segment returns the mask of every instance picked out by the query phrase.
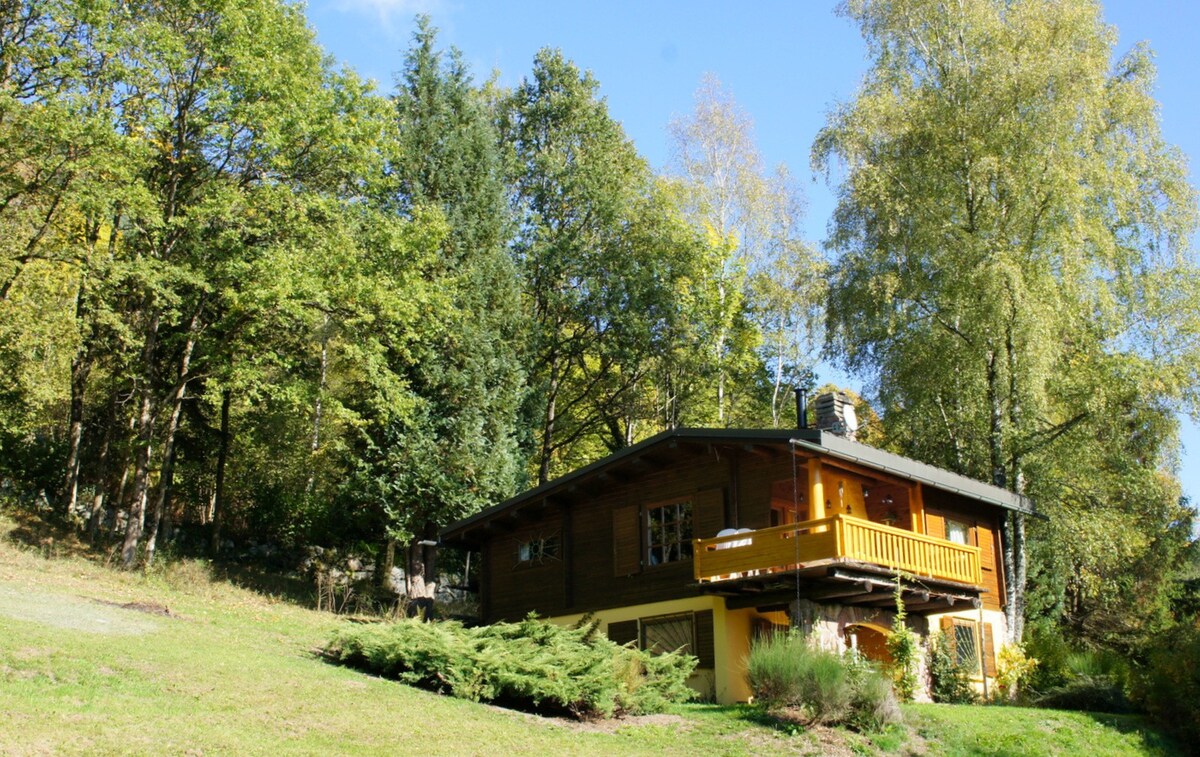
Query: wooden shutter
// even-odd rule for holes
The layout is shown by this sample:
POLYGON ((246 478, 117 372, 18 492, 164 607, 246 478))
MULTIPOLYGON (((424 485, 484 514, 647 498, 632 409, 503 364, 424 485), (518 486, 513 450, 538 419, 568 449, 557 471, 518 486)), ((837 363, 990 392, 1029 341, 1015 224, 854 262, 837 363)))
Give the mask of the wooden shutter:
POLYGON ((639 637, 638 620, 630 620, 621 622, 609 623, 607 629, 607 635, 610 640, 618 644, 626 644, 637 641, 639 637))
POLYGON ((982 523, 977 523, 975 528, 977 545, 980 549, 980 560, 982 576, 982 583, 987 592, 982 598, 985 608, 999 610, 1003 604, 1000 579, 998 575, 995 534, 990 524, 982 523))
POLYGON ((698 491, 693 498, 692 508, 693 526, 693 537, 706 539, 715 537, 718 532, 725 527, 725 489, 719 487, 698 491))
POLYGON ((614 576, 628 576, 639 572, 641 568, 641 556, 642 552, 641 539, 641 526, 640 509, 636 504, 617 508, 613 512, 613 556, 614 576))
POLYGON ((992 625, 991 623, 983 623, 981 637, 982 648, 985 672, 987 676, 992 677, 996 676, 996 664, 992 625))
POLYGON ((715 669, 715 644, 713 614, 711 610, 696 612, 694 617, 695 629, 695 641, 693 652, 698 659, 698 668, 715 669))
POLYGON ((944 515, 937 511, 926 509, 926 531, 929 536, 942 539, 946 539, 946 531, 944 515))

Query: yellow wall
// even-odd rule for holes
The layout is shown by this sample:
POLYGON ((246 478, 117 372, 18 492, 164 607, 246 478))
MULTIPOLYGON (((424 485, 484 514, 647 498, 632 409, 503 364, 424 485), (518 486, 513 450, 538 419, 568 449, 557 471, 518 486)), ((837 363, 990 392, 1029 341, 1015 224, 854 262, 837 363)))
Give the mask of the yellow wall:
POLYGON ((864 500, 861 480, 844 474, 832 467, 824 467, 823 473, 824 489, 824 496, 827 502, 825 516, 843 514, 868 520, 868 516, 864 500))
MULTIPOLYGON (((728 610, 723 599, 718 597, 694 597, 686 599, 659 602, 598 611, 593 614, 604 630, 612 623, 670 614, 713 610, 715 670, 698 670, 689 681, 689 685, 705 697, 714 697, 718 703, 727 704, 747 701, 751 696, 745 675, 745 663, 748 654, 754 618, 766 617, 778 624, 787 625, 786 613, 770 613, 761 615, 750 609, 728 610)), ((562 625, 571 625, 583 618, 582 613, 550 618, 551 622, 562 625)))
MULTIPOLYGON (((964 620, 991 624, 992 630, 993 655, 998 661, 1000 648, 1003 644, 1007 633, 1006 617, 1002 611, 985 609, 981 611, 972 609, 963 611, 937 614, 928 616, 928 626, 931 633, 940 631, 942 617, 950 617, 964 620)), ((994 681, 991 677, 987 677, 986 686, 981 670, 972 672, 971 679, 972 684, 978 693, 982 695, 995 696, 994 681)))
MULTIPOLYGON (((600 629, 606 632, 608 624, 662 615, 713 610, 715 659, 716 670, 695 670, 687 684, 703 697, 718 696, 720 682, 716 679, 722 677, 723 667, 723 661, 719 617, 724 611, 724 602, 720 598, 706 596, 644 604, 599 611, 591 613, 600 623, 600 629)), ((584 613, 548 618, 550 622, 565 626, 573 625, 583 618, 584 613)))

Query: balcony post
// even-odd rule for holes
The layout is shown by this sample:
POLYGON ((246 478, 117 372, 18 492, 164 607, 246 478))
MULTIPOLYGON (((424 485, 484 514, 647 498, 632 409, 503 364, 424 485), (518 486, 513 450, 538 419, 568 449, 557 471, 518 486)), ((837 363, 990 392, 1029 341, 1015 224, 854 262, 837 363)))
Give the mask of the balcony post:
POLYGON ((912 530, 914 533, 925 534, 927 533, 925 525, 925 512, 923 496, 923 487, 921 483, 917 481, 910 491, 910 507, 912 519, 912 530))
MULTIPOLYGON (((823 520, 826 516, 826 501, 822 477, 822 463, 820 459, 815 457, 808 462, 811 471, 809 496, 810 504, 809 520, 823 520)), ((824 526, 815 528, 814 532, 822 532, 826 530, 824 526)))

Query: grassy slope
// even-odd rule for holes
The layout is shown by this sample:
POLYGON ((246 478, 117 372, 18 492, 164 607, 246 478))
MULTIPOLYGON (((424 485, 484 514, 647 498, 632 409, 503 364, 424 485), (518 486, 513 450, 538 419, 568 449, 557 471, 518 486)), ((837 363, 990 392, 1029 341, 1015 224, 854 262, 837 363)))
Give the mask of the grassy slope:
POLYGON ((417 749, 428 754, 498 754, 531 750, 566 754, 707 753, 719 754, 798 753, 906 753, 914 749, 930 754, 1168 754, 1156 739, 1137 730, 1140 721, 1109 722, 1084 715, 1010 709, 915 706, 906 712, 921 737, 898 731, 869 741, 852 733, 819 732, 790 737, 755 723, 747 709, 691 705, 670 716, 584 727, 445 698, 325 664, 312 654, 340 620, 210 579, 202 564, 183 562, 150 576, 119 573, 74 556, 47 560, 37 552, 14 546, 6 537, 14 524, 0 516, 0 713, 0 753, 291 754, 371 753, 417 749), (169 606, 171 618, 115 607, 131 601, 169 606))

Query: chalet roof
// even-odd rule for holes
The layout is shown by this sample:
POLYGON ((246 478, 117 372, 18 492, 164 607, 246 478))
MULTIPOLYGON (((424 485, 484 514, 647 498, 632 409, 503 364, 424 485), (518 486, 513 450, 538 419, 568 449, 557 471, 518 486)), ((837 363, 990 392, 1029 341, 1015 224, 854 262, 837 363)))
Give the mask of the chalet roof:
POLYGON ((1027 497, 962 475, 817 429, 733 429, 677 428, 663 432, 513 497, 474 515, 451 524, 441 531, 443 540, 451 543, 473 528, 499 515, 559 492, 570 490, 584 480, 649 452, 652 448, 677 445, 683 442, 698 442, 779 446, 793 444, 797 448, 849 462, 900 478, 921 483, 1006 509, 1037 516, 1033 501, 1027 497))

